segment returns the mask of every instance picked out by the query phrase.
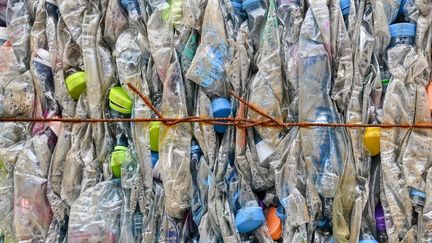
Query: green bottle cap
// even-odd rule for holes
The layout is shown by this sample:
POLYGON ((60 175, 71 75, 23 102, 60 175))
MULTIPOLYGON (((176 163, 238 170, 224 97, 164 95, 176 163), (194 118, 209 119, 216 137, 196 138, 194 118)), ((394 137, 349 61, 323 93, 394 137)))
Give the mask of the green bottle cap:
POLYGON ((79 97, 86 88, 86 73, 82 71, 79 71, 67 77, 65 81, 69 93, 74 100, 78 100, 79 97))
POLYGON ((132 110, 133 103, 131 99, 122 87, 116 86, 111 89, 109 95, 109 101, 110 99, 109 106, 110 108, 118 112, 125 114, 131 114, 132 110))
POLYGON ((381 80, 383 86, 384 85, 388 85, 390 81, 389 79, 383 79, 385 80, 381 80))
POLYGON ((152 151, 157 152, 159 151, 159 132, 161 124, 161 122, 157 121, 152 121, 154 122, 150 122, 150 146, 152 151))
POLYGON ((121 166, 124 161, 126 157, 127 146, 115 146, 115 148, 111 155, 111 159, 110 163, 111 167, 113 173, 116 178, 120 178, 121 176, 121 166))

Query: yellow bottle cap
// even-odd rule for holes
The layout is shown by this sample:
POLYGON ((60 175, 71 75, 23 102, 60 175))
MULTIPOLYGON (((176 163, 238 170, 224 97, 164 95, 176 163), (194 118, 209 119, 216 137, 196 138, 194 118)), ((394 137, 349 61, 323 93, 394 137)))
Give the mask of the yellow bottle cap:
POLYGON ((121 166, 124 161, 126 157, 126 155, 127 147, 123 146, 115 146, 115 148, 111 155, 111 159, 110 163, 111 167, 113 173, 116 178, 120 178, 121 176, 121 166))
POLYGON ((109 107, 114 110, 124 114, 131 114, 132 110, 133 103, 131 99, 122 87, 116 86, 111 89, 109 94, 109 98, 110 102, 109 103, 109 107))
POLYGON ((74 100, 78 100, 79 97, 86 88, 86 73, 82 71, 79 71, 67 77, 65 81, 69 93, 74 100))
POLYGON ((154 122, 150 122, 150 146, 152 151, 157 152, 159 151, 159 132, 161 124, 161 122, 157 121, 152 121, 154 122))
POLYGON ((380 152, 380 128, 378 127, 369 127, 365 129, 364 138, 363 138, 365 146, 371 155, 374 156, 378 155, 380 152))

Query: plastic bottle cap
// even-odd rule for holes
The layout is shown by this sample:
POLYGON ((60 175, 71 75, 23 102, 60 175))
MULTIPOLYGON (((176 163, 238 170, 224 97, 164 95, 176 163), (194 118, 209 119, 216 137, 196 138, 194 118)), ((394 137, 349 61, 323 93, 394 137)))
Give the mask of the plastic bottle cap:
POLYGON ((151 159, 152 167, 154 168, 159 159, 159 155, 158 152, 153 152, 152 150, 151 155, 151 159))
POLYGON ((342 14, 344 16, 349 14, 350 8, 350 0, 341 0, 340 2, 342 14))
POLYGON ((159 134, 161 123, 162 122, 156 121, 152 121, 154 122, 150 122, 150 147, 152 151, 157 152, 159 151, 159 134))
POLYGON ((243 9, 247 10, 248 8, 253 6, 255 4, 259 4, 260 2, 260 0, 247 0, 243 1, 243 9))
MULTIPOLYGON (((228 99, 220 97, 218 97, 212 101, 211 106, 214 119, 215 118, 228 118, 231 112, 231 105, 228 99)), ((214 125, 214 127, 215 131, 219 133, 223 133, 225 132, 227 127, 224 125, 214 125)))
POLYGON ((378 127, 369 127, 365 129, 364 138, 363 137, 364 144, 367 149, 372 156, 375 156, 379 154, 380 152, 380 128, 378 127))
POLYGON ((277 216, 276 211, 277 213, 277 208, 273 207, 270 207, 268 211, 268 214, 266 220, 269 232, 272 239, 276 241, 279 240, 282 235, 282 226, 281 219, 277 216))
POLYGON ((243 4, 240 2, 235 1, 231 1, 232 6, 237 9, 242 9, 243 11, 243 4))
POLYGON ((427 87, 427 91, 429 104, 429 108, 432 113, 432 80, 427 87))
POLYGON ((191 153, 197 153, 201 154, 202 152, 202 151, 199 145, 197 144, 193 144, 191 147, 191 153))
POLYGON ((390 81, 389 79, 383 79, 385 80, 381 80, 382 85, 387 85, 391 82, 390 81))
POLYGON ((382 207, 381 204, 378 204, 375 209, 375 213, 376 227, 378 231, 384 231, 386 230, 386 226, 385 221, 384 212, 382 207))
POLYGON ((122 87, 116 86, 111 89, 109 95, 109 101, 110 99, 109 107, 114 110, 121 113, 125 114, 129 114, 133 111, 132 110, 133 103, 131 99, 122 87))
POLYGON ((115 146, 114 150, 111 155, 111 159, 110 163, 112 171, 115 177, 119 178, 120 176, 121 178, 121 166, 126 157, 127 146, 115 146))
POLYGON ((78 100, 79 97, 86 88, 86 73, 82 71, 80 71, 73 74, 66 78, 65 83, 66 81, 66 86, 69 92, 69 93, 74 100, 78 100))
POLYGON ((270 144, 265 141, 266 140, 262 140, 256 144, 256 148, 258 156, 258 157, 260 161, 261 162, 268 158, 269 156, 273 154, 274 151, 270 144))
POLYGON ((423 192, 415 189, 411 189, 410 191, 410 195, 412 196, 416 196, 421 198, 424 199, 426 198, 426 194, 423 192))
POLYGON ((378 243, 378 241, 371 239, 367 239, 369 240, 360 240, 359 243, 378 243))
POLYGON ((389 26, 390 33, 391 37, 409 36, 414 37, 415 35, 416 30, 416 26, 415 24, 407 23, 396 23, 398 24, 393 24, 389 26))
POLYGON ((258 228, 258 227, 264 223, 265 219, 262 208, 260 207, 247 207, 240 209, 237 213, 235 220, 236 226, 240 234, 241 233, 247 233, 252 231, 258 228))

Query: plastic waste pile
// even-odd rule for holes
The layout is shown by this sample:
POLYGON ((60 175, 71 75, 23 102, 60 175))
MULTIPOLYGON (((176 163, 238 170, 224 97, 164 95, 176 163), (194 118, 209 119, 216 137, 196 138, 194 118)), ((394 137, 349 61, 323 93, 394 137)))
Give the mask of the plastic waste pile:
POLYGON ((381 242, 432 242, 432 130, 410 125, 431 123, 432 99, 431 71, 432 25, 432 2, 427 0, 59 0, 0 0, 0 243, 23 242, 281 242, 381 242), (321 123, 317 126, 289 126, 290 123, 321 123), (187 122, 171 122, 185 117, 201 117, 187 122), (352 126, 323 126, 322 123, 352 124, 352 126), (204 120, 217 118, 219 122, 209 123, 204 120))

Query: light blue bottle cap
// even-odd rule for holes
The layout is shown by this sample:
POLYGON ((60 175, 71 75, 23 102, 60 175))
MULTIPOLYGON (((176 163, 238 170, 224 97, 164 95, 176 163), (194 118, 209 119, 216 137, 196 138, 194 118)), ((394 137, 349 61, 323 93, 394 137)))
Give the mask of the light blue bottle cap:
POLYGON ((398 24, 393 24, 389 26, 390 34, 392 38, 395 37, 405 36, 409 36, 413 37, 415 36, 416 26, 415 24, 407 23, 396 23, 398 24))
POLYGON ((202 152, 202 151, 199 145, 197 144, 192 144, 191 149, 191 153, 197 153, 201 154, 202 152))
POLYGON ((243 4, 240 2, 235 1, 231 1, 232 6, 235 8, 239 9, 243 9, 243 4))
POLYGON ((153 152, 152 150, 151 155, 151 161, 153 169, 159 159, 159 154, 157 152, 153 152))
POLYGON ((415 196, 423 198, 423 199, 426 198, 426 194, 423 192, 415 189, 411 189, 410 191, 410 195, 413 196, 415 196))
MULTIPOLYGON (((231 112, 231 105, 228 99, 220 97, 218 97, 212 101, 211 106, 214 119, 215 118, 228 118, 231 112)), ((214 128, 217 133, 223 133, 225 132, 227 127, 224 125, 214 125, 214 128)))
POLYGON ((247 207, 239 210, 236 215, 235 220, 236 226, 240 234, 241 233, 247 233, 252 231, 256 229, 265 222, 265 218, 261 207, 247 207))
POLYGON ((251 9, 254 5, 258 5, 260 4, 260 0, 247 0, 243 1, 243 9, 247 11, 247 9, 251 9))
POLYGON ((342 14, 344 16, 349 14, 350 8, 350 0, 341 0, 340 2, 342 14))
POLYGON ((378 243, 378 241, 371 239, 367 240, 360 240, 359 243, 378 243))

